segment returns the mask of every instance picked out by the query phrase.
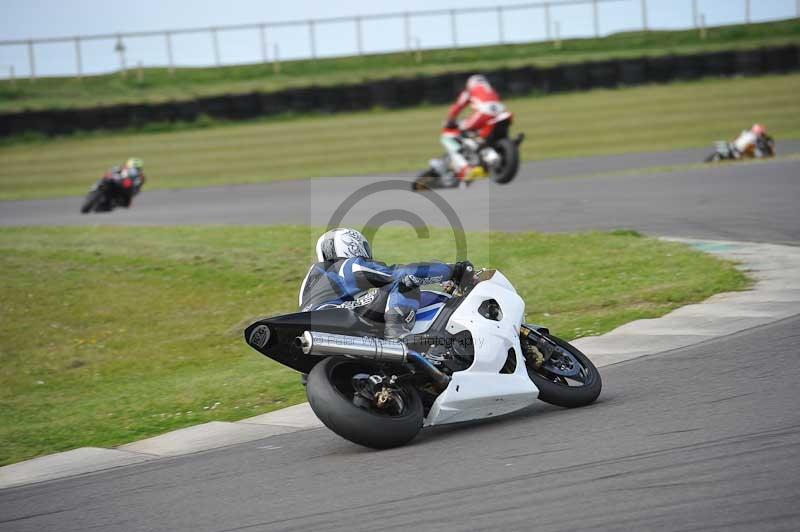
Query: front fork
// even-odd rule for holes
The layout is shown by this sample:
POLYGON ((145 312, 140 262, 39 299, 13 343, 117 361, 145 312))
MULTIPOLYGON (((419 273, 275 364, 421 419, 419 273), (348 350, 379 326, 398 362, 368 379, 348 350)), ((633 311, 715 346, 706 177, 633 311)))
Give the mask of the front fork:
POLYGON ((524 338, 525 355, 535 366, 537 370, 556 353, 560 352, 561 347, 549 338, 549 329, 543 326, 534 324, 523 324, 520 328, 520 335, 521 343, 524 338))

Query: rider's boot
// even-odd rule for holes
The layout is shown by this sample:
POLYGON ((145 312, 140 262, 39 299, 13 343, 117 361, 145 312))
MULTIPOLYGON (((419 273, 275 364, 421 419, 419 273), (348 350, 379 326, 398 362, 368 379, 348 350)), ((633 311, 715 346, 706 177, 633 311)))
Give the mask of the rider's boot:
POLYGON ((459 188, 466 189, 476 177, 479 177, 480 171, 478 170, 482 170, 482 167, 476 167, 467 165, 460 171, 458 175, 459 183, 459 188))
POLYGON ((384 338, 388 340, 399 340, 410 332, 413 327, 415 320, 415 311, 396 308, 388 309, 384 316, 384 321, 385 325, 384 332, 384 338))

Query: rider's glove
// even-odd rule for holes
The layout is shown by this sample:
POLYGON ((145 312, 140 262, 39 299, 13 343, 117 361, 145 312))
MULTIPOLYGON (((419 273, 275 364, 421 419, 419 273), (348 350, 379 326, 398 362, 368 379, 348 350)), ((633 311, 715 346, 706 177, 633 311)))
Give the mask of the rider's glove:
POLYGON ((457 121, 453 119, 449 119, 445 121, 444 126, 445 129, 459 129, 459 127, 457 121))
POLYGON ((474 268, 473 264, 469 261, 462 261, 454 264, 451 279, 457 283, 461 283, 463 279, 467 278, 471 278, 474 274, 474 268))

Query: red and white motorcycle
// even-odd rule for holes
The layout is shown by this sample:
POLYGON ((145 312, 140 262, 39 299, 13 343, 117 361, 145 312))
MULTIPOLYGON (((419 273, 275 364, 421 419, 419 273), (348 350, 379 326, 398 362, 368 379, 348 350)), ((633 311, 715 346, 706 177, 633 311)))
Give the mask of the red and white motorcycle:
MULTIPOLYGON (((461 144, 461 152, 469 166, 482 168, 484 173, 493 181, 500 184, 506 184, 512 181, 518 172, 520 160, 519 147, 524 139, 524 134, 520 133, 514 138, 509 137, 513 116, 512 112, 504 111, 477 132, 468 131, 456 138, 461 144)), ((419 174, 417 178, 412 184, 412 190, 419 191, 428 189, 457 187, 460 183, 452 168, 449 153, 439 158, 430 160, 428 168, 419 174)))

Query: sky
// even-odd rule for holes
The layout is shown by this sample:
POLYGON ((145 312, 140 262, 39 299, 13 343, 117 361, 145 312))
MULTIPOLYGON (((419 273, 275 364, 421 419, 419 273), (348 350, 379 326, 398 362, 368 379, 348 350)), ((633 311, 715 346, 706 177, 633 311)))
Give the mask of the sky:
MULTIPOLYGON (((529 4, 540 0, 405 0, 400 2, 348 0, 296 0, 291 2, 267 0, 0 0, 0 41, 139 31, 161 30, 287 21, 425 10, 529 4)), ((649 26, 654 29, 674 29, 692 27, 692 3, 696 2, 708 26, 744 22, 746 0, 613 0, 599 2, 599 29, 601 34, 642 28, 642 3, 646 2, 649 26)), ((262 60, 262 47, 258 29, 217 32, 221 64, 255 63, 262 60)), ((362 47, 365 53, 402 50, 405 46, 404 19, 362 21, 362 47)), ((315 25, 316 50, 319 57, 356 54, 357 50, 355 23, 349 21, 315 25)), ((75 75, 77 68, 75 42, 39 44, 35 45, 35 68, 38 76, 75 75)), ((272 60, 276 52, 283 59, 310 57, 311 47, 308 25, 266 29, 268 59, 272 60)), ((501 18, 505 42, 546 40, 544 9, 533 8, 503 13, 501 18)), ((457 15, 457 41, 459 45, 495 44, 499 41, 500 32, 497 12, 457 15)), ((172 51, 175 66, 207 66, 215 63, 211 32, 172 36, 172 51)), ((593 35, 592 4, 557 7, 559 0, 551 0, 551 24, 558 23, 562 37, 584 37, 593 35)), ((451 46, 452 38, 449 15, 410 18, 411 42, 418 40, 423 48, 451 46)), ((163 66, 168 63, 165 36, 124 38, 127 65, 163 66)), ((120 67, 120 56, 114 51, 116 39, 81 42, 82 71, 87 74, 114 71, 120 67)), ((799 16, 800 0, 750 0, 751 21, 765 21, 799 16)), ((27 45, 0 45, 0 78, 8 78, 12 68, 16 77, 27 77, 30 73, 27 45)))

